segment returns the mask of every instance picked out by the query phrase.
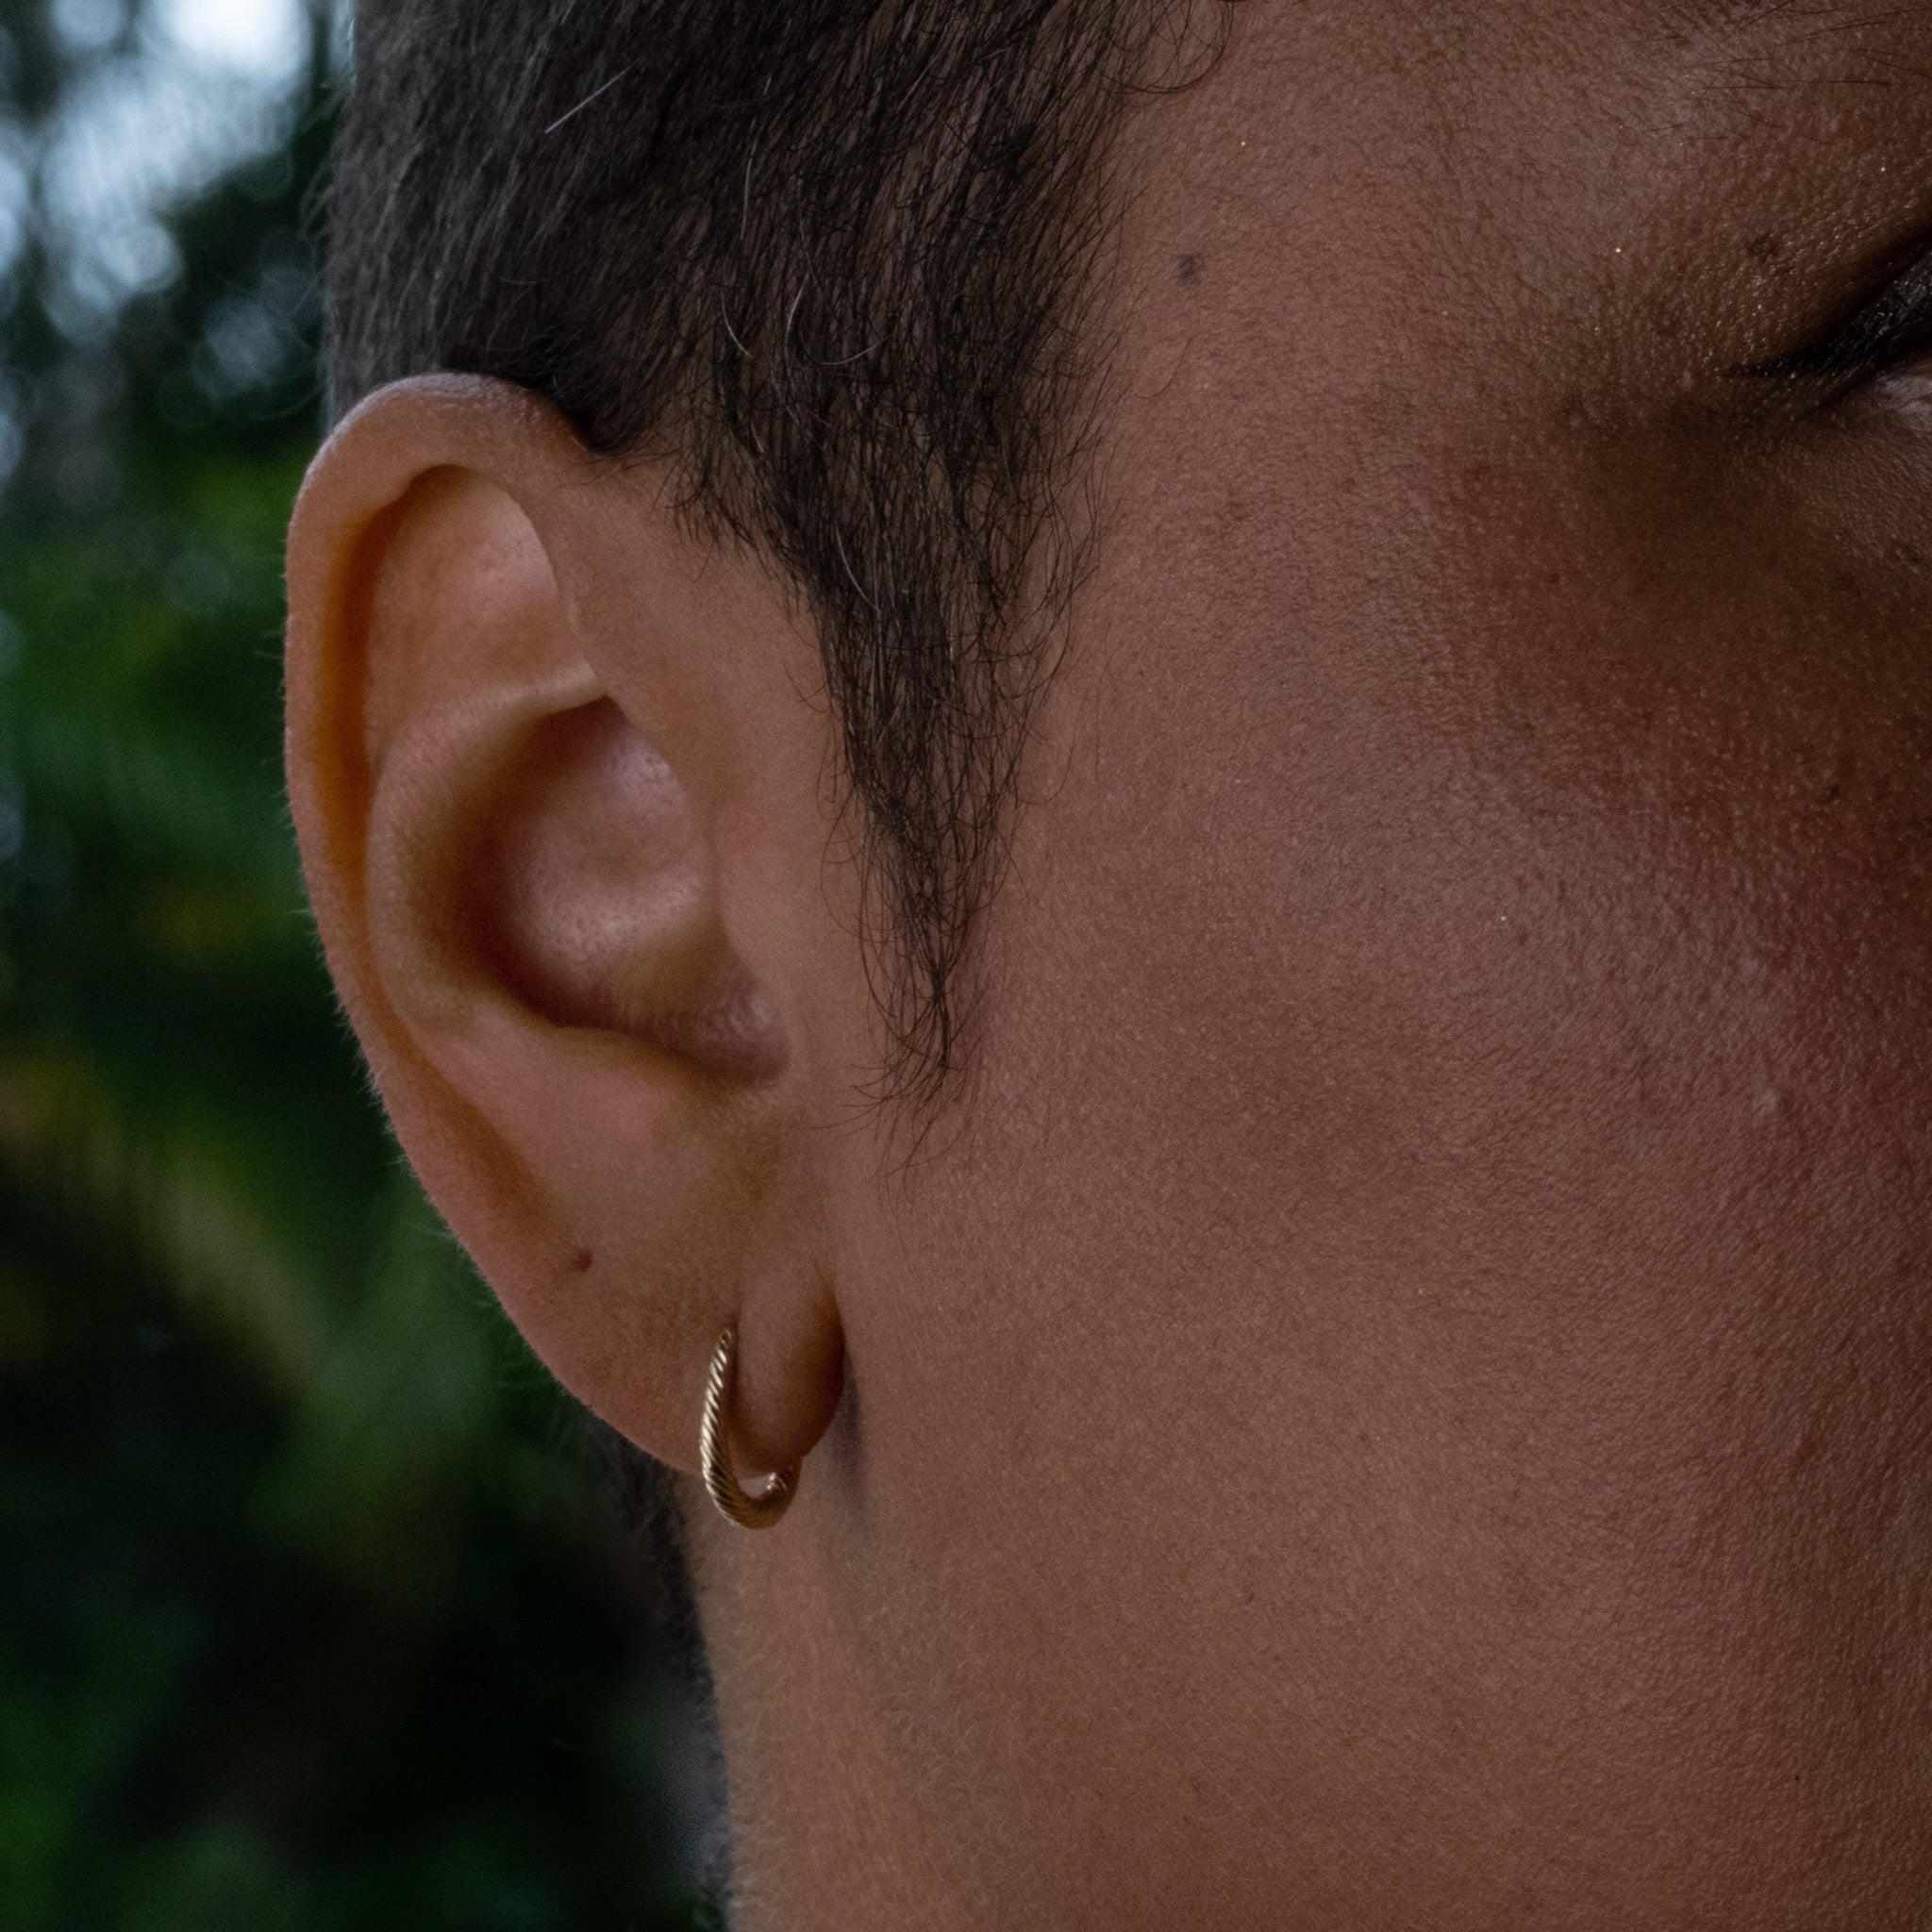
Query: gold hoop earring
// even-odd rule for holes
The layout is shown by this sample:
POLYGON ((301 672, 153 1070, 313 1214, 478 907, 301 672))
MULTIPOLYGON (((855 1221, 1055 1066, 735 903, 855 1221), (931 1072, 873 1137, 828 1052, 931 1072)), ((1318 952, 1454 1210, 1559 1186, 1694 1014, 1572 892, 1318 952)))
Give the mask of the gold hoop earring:
POLYGON ((796 1466, 779 1470, 767 1477, 763 1490, 755 1495, 741 1487, 729 1464, 726 1416, 734 1386, 738 1338, 735 1326, 724 1330, 711 1357, 700 1432, 700 1460, 706 1488, 714 1505, 729 1521, 746 1529, 763 1529, 777 1524, 796 1493, 798 1472, 796 1466))

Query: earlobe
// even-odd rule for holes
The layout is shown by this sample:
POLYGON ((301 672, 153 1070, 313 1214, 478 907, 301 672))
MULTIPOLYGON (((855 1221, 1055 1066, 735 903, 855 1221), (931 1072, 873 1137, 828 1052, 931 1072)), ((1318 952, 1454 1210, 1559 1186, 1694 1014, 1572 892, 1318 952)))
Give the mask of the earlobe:
MULTIPOLYGON (((306 868, 328 958, 402 1142, 436 1202, 541 1356, 597 1412, 662 1458, 693 1467, 706 1368, 719 1332, 738 1326, 747 1360, 736 1428, 744 1452, 778 1465, 801 1459, 837 1407, 841 1345, 828 1266, 809 1234, 820 1223, 782 994, 797 962, 769 938, 787 919, 758 920, 759 958, 736 944, 725 911, 782 887, 792 841, 774 821, 772 852, 716 841, 695 807, 729 812, 753 775, 731 769, 732 734, 684 730, 718 637, 691 635, 693 602, 713 631, 757 610, 720 577, 716 609, 703 609, 703 568, 686 569, 661 607, 683 622, 654 624, 647 585, 619 667, 578 612, 608 606, 612 582, 634 582, 639 544, 600 554, 600 527, 630 532, 653 503, 632 489, 614 521, 568 430, 530 400, 496 385, 437 382, 385 391, 338 433, 311 474, 291 539, 289 777, 306 868)), ((656 534, 665 550, 695 541, 675 529, 656 534)))

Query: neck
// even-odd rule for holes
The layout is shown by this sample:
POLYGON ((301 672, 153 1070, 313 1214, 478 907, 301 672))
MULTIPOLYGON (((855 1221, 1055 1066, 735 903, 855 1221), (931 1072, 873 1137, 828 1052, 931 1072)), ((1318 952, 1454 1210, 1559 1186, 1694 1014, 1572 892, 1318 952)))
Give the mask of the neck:
POLYGON ((865 1619, 853 1615, 808 1492, 782 1526, 767 1535, 708 1521, 694 1539, 693 1568, 715 1688, 727 1777, 733 1846, 735 1932, 975 1932, 987 1920, 966 1909, 960 1879, 934 1853, 944 1838, 916 1801, 922 1785, 917 1740, 893 1724, 878 1690, 884 1676, 865 1656, 865 1619))

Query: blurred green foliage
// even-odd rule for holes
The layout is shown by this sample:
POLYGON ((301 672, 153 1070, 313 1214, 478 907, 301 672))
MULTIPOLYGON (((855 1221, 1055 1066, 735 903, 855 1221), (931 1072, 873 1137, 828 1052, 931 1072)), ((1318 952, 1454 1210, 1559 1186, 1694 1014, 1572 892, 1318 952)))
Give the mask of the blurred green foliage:
POLYGON ((317 427, 317 258, 305 211, 331 134, 330 23, 316 15, 306 64, 258 137, 170 203, 106 297, 75 266, 88 245, 47 160, 110 86, 137 85, 158 42, 148 13, 106 0, 0 0, 0 154, 19 225, 0 296, 0 430, 10 463, 0 524, 0 1932, 618 1927, 692 1926, 693 1726, 648 1609, 651 1580, 567 1405, 524 1351, 398 1161, 335 1009, 302 900, 278 768, 280 534, 317 427))

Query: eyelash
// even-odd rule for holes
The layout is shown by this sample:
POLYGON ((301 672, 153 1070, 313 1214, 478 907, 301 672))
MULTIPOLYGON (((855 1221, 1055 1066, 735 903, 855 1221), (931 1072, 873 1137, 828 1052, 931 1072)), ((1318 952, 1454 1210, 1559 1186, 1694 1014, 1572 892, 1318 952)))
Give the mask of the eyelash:
POLYGON ((1798 350, 1744 367, 1737 374, 1765 380, 1826 384, 1840 393, 1884 373, 1932 345, 1932 257, 1922 257, 1861 308, 1798 350))

